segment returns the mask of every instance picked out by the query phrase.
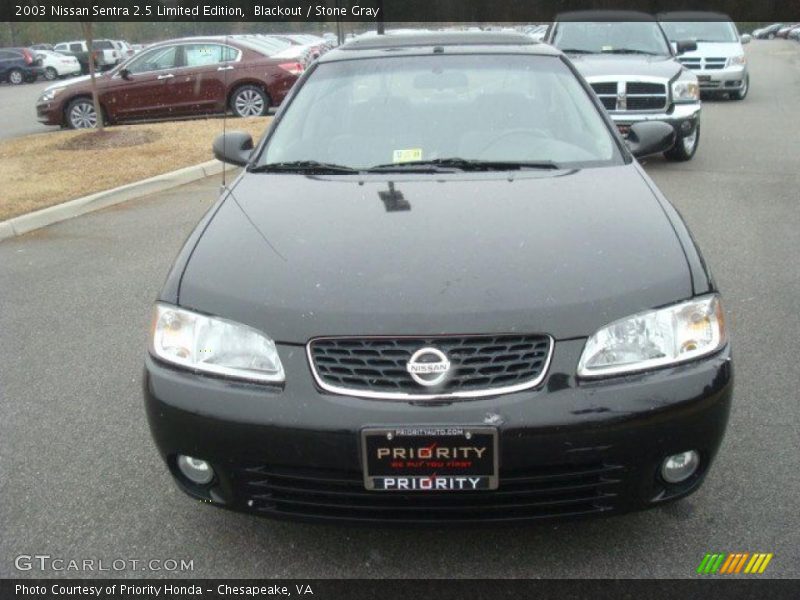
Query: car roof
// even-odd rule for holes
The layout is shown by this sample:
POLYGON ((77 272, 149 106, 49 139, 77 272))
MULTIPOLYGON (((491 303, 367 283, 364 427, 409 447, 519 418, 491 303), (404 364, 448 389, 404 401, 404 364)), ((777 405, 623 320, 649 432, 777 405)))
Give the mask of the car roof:
POLYGON ((513 32, 425 32, 408 33, 389 33, 356 38, 323 55, 317 61, 327 62, 357 58, 386 56, 390 52, 394 54, 398 50, 404 49, 413 54, 430 54, 436 48, 447 48, 449 53, 515 53, 551 56, 561 56, 561 51, 548 45, 537 42, 525 34, 513 32))

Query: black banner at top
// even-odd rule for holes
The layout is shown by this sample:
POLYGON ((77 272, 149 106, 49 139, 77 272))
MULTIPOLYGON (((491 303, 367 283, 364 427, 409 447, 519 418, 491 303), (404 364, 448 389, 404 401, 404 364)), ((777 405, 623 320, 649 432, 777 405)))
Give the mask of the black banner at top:
POLYGON ((711 11, 720 13, 740 22, 800 22, 800 0, 482 0, 123 0, 3 0, 0 4, 0 21, 20 22, 43 21, 219 21, 306 22, 337 21, 373 23, 379 21, 390 23, 432 22, 443 23, 511 23, 552 21, 557 14, 565 11, 607 9, 644 11, 650 13, 670 11, 711 11))

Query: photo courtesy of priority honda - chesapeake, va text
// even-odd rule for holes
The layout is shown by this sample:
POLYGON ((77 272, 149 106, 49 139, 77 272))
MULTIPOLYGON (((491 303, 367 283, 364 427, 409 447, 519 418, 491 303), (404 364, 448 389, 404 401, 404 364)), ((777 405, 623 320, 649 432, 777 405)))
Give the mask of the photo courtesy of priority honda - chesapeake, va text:
POLYGON ((685 224, 636 159, 665 152, 688 160, 695 150, 686 143, 698 126, 697 79, 673 59, 670 43, 653 20, 644 32, 658 34, 660 73, 681 74, 681 86, 658 82, 666 112, 686 99, 689 124, 629 118, 623 135, 581 73, 582 65, 557 48, 513 32, 431 32, 360 37, 319 57, 298 79, 258 145, 248 134, 228 130, 213 143, 216 158, 244 167, 198 224, 179 253, 155 304, 145 361, 144 396, 152 436, 177 485, 189 495, 220 507, 274 517, 317 521, 421 523, 512 522, 623 513, 678 500, 700 489, 725 432, 733 391, 733 369, 723 303, 708 266, 685 224))

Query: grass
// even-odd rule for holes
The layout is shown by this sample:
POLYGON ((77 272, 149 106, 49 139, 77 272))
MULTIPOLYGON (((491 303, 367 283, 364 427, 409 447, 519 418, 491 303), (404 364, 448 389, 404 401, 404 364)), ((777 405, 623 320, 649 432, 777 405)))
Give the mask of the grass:
MULTIPOLYGON (((61 131, 32 135, 0 142, 0 179, 3 183, 3 191, 0 195, 0 221, 93 193, 109 189, 212 159, 211 143, 222 132, 223 122, 220 118, 187 121, 107 127, 103 135, 95 131, 61 131)), ((271 117, 255 117, 246 119, 228 119, 226 129, 248 131, 257 140, 266 129, 271 117)))

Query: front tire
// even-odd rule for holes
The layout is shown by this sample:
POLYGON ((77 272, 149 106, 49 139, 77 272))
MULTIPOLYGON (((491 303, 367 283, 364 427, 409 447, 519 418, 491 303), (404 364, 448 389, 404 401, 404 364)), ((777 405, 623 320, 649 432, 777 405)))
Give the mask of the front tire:
POLYGON ((12 69, 8 75, 8 81, 13 85, 18 85, 22 84, 24 80, 24 76, 21 70, 17 69, 12 69))
POLYGON ((664 153, 665 158, 672 161, 683 162, 691 160, 696 152, 699 145, 700 135, 700 124, 697 123, 690 134, 686 135, 679 131, 674 147, 664 153))
POLYGON ((230 104, 230 108, 237 117, 249 117, 262 116, 266 115, 270 104, 268 95, 259 87, 252 85, 246 85, 236 89, 231 97, 230 104))
POLYGON ((51 81, 55 80, 58 76, 58 74, 56 70, 52 67, 47 67, 45 70, 44 74, 44 78, 49 81, 51 81))
POLYGON ((68 128, 75 129, 86 129, 95 128, 97 124, 97 114, 93 102, 87 98, 78 98, 70 102, 65 112, 65 121, 68 128))
POLYGON ((743 80, 743 84, 740 90, 731 93, 730 95, 731 99, 739 101, 744 100, 749 90, 749 73, 743 80))

